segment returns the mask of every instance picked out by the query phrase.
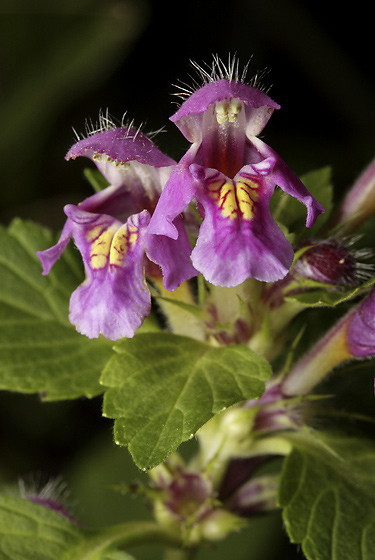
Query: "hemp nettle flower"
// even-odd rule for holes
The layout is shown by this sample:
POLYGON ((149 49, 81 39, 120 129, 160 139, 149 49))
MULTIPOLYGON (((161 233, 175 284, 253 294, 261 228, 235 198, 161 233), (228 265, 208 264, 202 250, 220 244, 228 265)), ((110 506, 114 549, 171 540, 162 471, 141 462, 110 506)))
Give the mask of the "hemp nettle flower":
MULTIPOLYGON (((294 254, 292 247, 272 217, 269 208, 269 203, 276 185, 303 203, 307 209, 307 228, 314 224, 316 217, 325 210, 311 195, 303 184, 279 156, 273 150, 257 137, 268 121, 273 111, 280 107, 262 91, 244 82, 244 76, 240 79, 233 59, 227 70, 219 59, 215 59, 211 74, 198 68, 205 82, 204 86, 192 93, 171 118, 192 145, 177 165, 164 189, 148 228, 150 234, 178 239, 179 233, 174 225, 174 220, 195 198, 203 218, 196 245, 191 254, 193 266, 210 282, 215 285, 231 287, 239 284, 249 277, 268 282, 279 280, 286 275, 292 263, 294 254)), ((166 263, 149 248, 149 256, 164 269, 166 263)))
MULTIPOLYGON (((145 257, 144 241, 150 218, 162 189, 175 164, 174 160, 163 154, 146 135, 130 126, 117 127, 102 116, 101 128, 74 144, 67 154, 66 159, 84 156, 92 159, 111 185, 91 196, 78 205, 69 204, 63 209, 68 218, 56 245, 37 254, 43 265, 43 274, 47 274, 65 249, 70 239, 73 238, 82 256, 85 268, 86 279, 71 295, 69 319, 79 332, 91 338, 101 335, 113 340, 123 337, 132 337, 150 311, 150 294, 145 281, 145 272, 160 273, 159 269, 145 257)), ((174 264, 164 270, 169 285, 176 287, 182 281, 178 274, 183 274, 183 278, 194 275, 195 271, 186 255, 191 247, 180 218, 176 226, 180 231, 179 241, 164 239, 154 250, 155 254, 163 253, 164 259, 174 264)))

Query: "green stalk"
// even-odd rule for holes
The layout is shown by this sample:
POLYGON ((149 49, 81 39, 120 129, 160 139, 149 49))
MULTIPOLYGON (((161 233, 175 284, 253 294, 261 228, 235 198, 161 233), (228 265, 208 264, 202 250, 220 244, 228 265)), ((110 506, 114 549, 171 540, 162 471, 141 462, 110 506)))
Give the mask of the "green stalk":
POLYGON ((96 560, 101 552, 111 548, 126 549, 130 546, 138 544, 163 544, 171 548, 181 548, 182 544, 181 540, 175 533, 168 530, 153 522, 127 522, 102 529, 93 531, 88 529, 84 531, 86 537, 82 543, 73 551, 69 550, 69 560, 96 560))

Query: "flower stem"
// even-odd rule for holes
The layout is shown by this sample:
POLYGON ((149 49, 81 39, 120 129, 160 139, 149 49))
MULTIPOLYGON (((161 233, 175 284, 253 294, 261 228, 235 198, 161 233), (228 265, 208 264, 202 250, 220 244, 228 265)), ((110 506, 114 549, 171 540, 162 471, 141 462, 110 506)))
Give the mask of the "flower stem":
POLYGON ((170 547, 182 547, 181 539, 174 533, 153 522, 140 522, 128 522, 97 530, 84 530, 85 536, 83 541, 74 551, 70 550, 69 560, 94 560, 99 552, 103 551, 111 547, 115 547, 122 550, 126 549, 130 546, 138 544, 164 544, 170 547))

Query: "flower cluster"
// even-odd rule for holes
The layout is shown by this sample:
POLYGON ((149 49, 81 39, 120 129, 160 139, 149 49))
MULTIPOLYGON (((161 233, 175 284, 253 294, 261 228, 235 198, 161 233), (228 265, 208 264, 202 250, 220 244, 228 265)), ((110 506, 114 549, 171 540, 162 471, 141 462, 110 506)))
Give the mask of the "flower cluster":
POLYGON ((307 207, 306 227, 310 227, 324 210, 279 155, 258 137, 272 114, 279 106, 265 92, 249 84, 235 72, 233 62, 226 70, 220 60, 215 59, 211 74, 201 70, 204 85, 191 92, 171 119, 192 145, 178 163, 160 151, 148 136, 131 126, 117 126, 107 119, 102 119, 101 126, 73 145, 67 155, 67 159, 83 156, 90 158, 109 183, 108 187, 85 200, 78 206, 68 204, 64 209, 67 220, 57 244, 49 249, 38 253, 43 266, 43 273, 47 274, 72 237, 81 253, 87 279, 73 292, 70 303, 70 320, 81 333, 91 338, 101 335, 113 340, 123 337, 132 337, 150 311, 150 294, 145 281, 162 275, 165 290, 174 290, 183 282, 201 273, 207 281, 216 286, 235 287, 250 277, 268 283, 284 278, 291 267, 294 255, 293 248, 270 214, 269 203, 276 185, 307 207), (193 219, 189 208, 192 202, 196 203, 198 219, 193 219))

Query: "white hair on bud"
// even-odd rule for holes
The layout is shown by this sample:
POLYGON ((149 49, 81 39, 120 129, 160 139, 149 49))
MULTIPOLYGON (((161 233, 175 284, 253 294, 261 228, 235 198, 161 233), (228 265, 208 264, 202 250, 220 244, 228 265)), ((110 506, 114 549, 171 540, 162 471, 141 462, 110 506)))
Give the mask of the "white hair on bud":
POLYGON ((53 500, 57 502, 65 502, 69 495, 67 488, 67 484, 60 476, 46 480, 43 480, 43 475, 40 473, 32 473, 26 477, 18 479, 18 485, 20 496, 24 499, 29 499, 36 496, 39 498, 46 500, 53 500))

